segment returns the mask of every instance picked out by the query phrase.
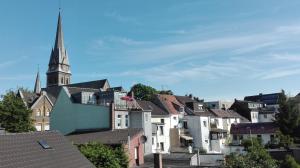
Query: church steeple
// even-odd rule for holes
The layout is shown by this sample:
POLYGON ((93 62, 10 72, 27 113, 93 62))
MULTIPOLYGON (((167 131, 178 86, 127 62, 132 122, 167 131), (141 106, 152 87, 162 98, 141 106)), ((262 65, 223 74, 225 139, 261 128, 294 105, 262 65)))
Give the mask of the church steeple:
POLYGON ((65 85, 70 83, 71 77, 70 67, 67 52, 64 46, 64 40, 63 35, 62 24, 61 13, 59 12, 58 18, 56 35, 54 48, 52 48, 48 67, 47 76, 47 87, 50 86, 65 85))
POLYGON ((41 86, 39 72, 38 70, 35 82, 34 91, 34 93, 39 94, 41 93, 41 86))

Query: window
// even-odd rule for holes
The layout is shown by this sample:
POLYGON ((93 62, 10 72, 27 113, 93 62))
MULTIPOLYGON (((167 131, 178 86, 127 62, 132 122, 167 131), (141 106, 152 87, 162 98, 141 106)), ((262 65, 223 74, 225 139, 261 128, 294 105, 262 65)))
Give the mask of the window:
POLYGON ((173 120, 177 120, 177 119, 174 115, 173 120))
POLYGON ((160 146, 161 151, 164 151, 164 143, 162 142, 161 141, 160 146))
POLYGON ((201 110, 203 109, 203 105, 202 104, 198 104, 198 109, 201 110))
POLYGON ((163 126, 158 127, 160 128, 160 135, 164 135, 163 126))
POLYGON ((186 129, 188 129, 188 126, 187 121, 184 121, 183 123, 183 127, 186 129))
POLYGON ((119 129, 121 126, 121 115, 118 115, 117 118, 117 125, 119 129))
POLYGON ((267 114, 264 114, 264 118, 267 118, 267 114))
POLYGON ((154 138, 152 136, 152 145, 154 145, 154 138))
POLYGON ((49 123, 45 123, 44 128, 45 131, 51 130, 50 129, 49 123))
POLYGON ((233 140, 237 140, 237 138, 238 140, 237 135, 233 135, 233 140))
POLYGON ((41 110, 39 108, 37 112, 36 111, 36 116, 41 116, 41 110))
POLYGON ((125 124, 127 128, 129 125, 129 119, 128 115, 125 115, 125 120, 126 118, 125 124))
POLYGON ((64 81, 63 83, 63 78, 61 78, 61 82, 63 85, 64 81))
POLYGON ((161 123, 164 123, 164 119, 161 119, 161 123))
POLYGON ((159 143, 156 144, 157 148, 159 148, 159 143))
POLYGON ((203 126, 206 127, 207 127, 207 122, 205 121, 203 121, 203 126))
POLYGON ((257 135, 257 138, 260 139, 261 139, 262 136, 261 135, 257 135))
POLYGON ((49 116, 50 114, 49 109, 46 109, 45 116, 49 116))
POLYGON ((208 139, 205 139, 205 142, 208 143, 208 139))
POLYGON ((37 123, 36 122, 35 127, 37 131, 41 131, 42 129, 42 124, 41 123, 37 123))

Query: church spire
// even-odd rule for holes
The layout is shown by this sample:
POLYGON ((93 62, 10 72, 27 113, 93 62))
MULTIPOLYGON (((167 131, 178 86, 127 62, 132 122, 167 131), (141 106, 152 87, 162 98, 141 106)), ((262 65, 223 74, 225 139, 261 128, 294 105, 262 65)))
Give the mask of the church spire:
POLYGON ((34 91, 34 93, 39 94, 41 93, 41 86, 40 79, 39 70, 38 70, 35 82, 34 91))
POLYGON ((59 12, 57 27, 56 36, 55 43, 55 47, 53 48, 59 48, 63 51, 65 50, 64 48, 64 44, 63 33, 62 28, 61 13, 59 12))
POLYGON ((48 67, 47 76, 47 88, 48 86, 57 85, 65 85, 70 83, 71 74, 67 51, 66 50, 64 44, 64 40, 62 26, 62 21, 61 12, 59 12, 57 26, 54 49, 52 48, 48 67))

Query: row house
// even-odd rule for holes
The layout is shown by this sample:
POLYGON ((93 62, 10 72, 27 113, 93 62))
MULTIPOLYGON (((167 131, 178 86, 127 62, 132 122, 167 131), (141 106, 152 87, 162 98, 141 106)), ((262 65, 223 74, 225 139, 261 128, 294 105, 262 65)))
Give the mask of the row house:
POLYGON ((279 132, 279 128, 275 123, 269 122, 265 123, 245 123, 233 124, 231 128, 230 133, 232 136, 232 145, 241 145, 243 139, 257 138, 260 139, 262 144, 265 145, 269 143, 275 143, 276 141, 276 134, 278 130, 279 132))
POLYGON ((263 103, 248 101, 239 100, 235 100, 233 104, 230 108, 230 110, 233 110, 240 114, 242 116, 249 120, 251 123, 255 123, 259 122, 259 112, 262 107, 263 109, 263 103))

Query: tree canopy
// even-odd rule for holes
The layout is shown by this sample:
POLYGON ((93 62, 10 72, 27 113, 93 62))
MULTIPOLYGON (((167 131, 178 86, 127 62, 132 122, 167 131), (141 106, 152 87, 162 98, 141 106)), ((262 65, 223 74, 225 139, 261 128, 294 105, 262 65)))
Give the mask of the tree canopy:
POLYGON ((91 143, 80 145, 78 145, 78 149, 80 150, 82 154, 86 156, 96 167, 101 168, 105 167, 106 168, 127 168, 129 163, 127 154, 125 152, 123 147, 121 146, 114 149, 112 148, 96 142, 91 142, 91 143))
POLYGON ((286 155, 285 160, 281 163, 280 168, 300 168, 300 164, 296 162, 294 158, 290 155, 286 155))
POLYGON ((139 83, 140 84, 136 84, 132 86, 131 91, 135 92, 134 93, 135 98, 139 100, 144 100, 149 101, 153 100, 154 95, 157 94, 164 94, 173 95, 173 92, 170 90, 160 90, 162 91, 157 90, 154 88, 150 86, 149 86, 139 83))
POLYGON ((26 107, 24 103, 20 97, 16 96, 15 92, 13 91, 8 91, 4 96, 3 94, 3 98, 0 102, 0 119, 1 127, 5 128, 6 131, 11 132, 23 132, 34 131, 35 129, 33 126, 31 116, 32 111, 26 107))
POLYGON ((276 122, 279 126, 282 133, 286 135, 294 135, 295 131, 295 129, 299 126, 300 122, 300 105, 292 99, 290 99, 286 96, 284 91, 283 90, 279 99, 279 103, 280 109, 279 107, 279 112, 276 116, 276 122))
POLYGON ((235 154, 233 153, 226 158, 225 166, 223 167, 228 168, 277 168, 278 164, 276 160, 272 159, 272 158, 266 150, 261 144, 259 140, 255 138, 252 138, 252 139, 244 141, 244 145, 246 152, 246 154, 235 154))

